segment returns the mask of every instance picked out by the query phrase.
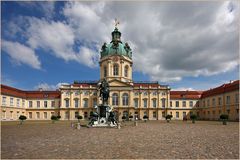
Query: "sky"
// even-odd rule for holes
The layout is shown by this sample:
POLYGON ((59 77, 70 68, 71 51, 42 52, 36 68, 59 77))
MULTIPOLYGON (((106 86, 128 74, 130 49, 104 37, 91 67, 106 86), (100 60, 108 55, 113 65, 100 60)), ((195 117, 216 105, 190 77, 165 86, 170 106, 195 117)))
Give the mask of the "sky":
POLYGON ((48 90, 54 90, 64 83, 72 84, 74 80, 99 80, 100 75, 99 70, 99 55, 101 47, 104 42, 110 43, 111 39, 111 33, 114 29, 114 19, 116 18, 120 21, 119 29, 122 34, 122 42, 128 42, 133 51, 133 81, 157 81, 161 84, 168 85, 174 90, 205 90, 216 87, 231 80, 239 79, 239 1, 209 1, 195 2, 187 1, 183 2, 179 1, 175 2, 171 1, 131 2, 124 1, 120 2, 103 1, 95 2, 78 1, 64 2, 62 1, 50 2, 45 1, 37 2, 26 1, 22 2, 6 1, 1 3, 1 84, 7 85, 21 89, 28 90, 34 90, 41 88, 48 90))

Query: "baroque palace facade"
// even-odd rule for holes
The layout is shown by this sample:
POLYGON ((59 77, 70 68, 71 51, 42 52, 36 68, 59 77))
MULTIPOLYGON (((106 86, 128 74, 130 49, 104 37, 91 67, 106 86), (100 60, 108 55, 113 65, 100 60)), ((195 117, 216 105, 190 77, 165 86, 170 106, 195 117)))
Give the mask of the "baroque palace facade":
MULTIPOLYGON (((221 114, 228 114, 231 121, 239 120, 239 80, 234 81, 206 91, 170 91, 169 85, 161 85, 157 82, 141 82, 133 81, 132 76, 132 52, 128 43, 123 44, 121 41, 121 34, 116 27, 112 34, 112 41, 108 44, 104 43, 101 50, 101 57, 99 62, 100 66, 100 80, 107 79, 110 86, 110 96, 108 103, 117 113, 119 121, 124 114, 127 118, 130 114, 136 119, 142 119, 144 115, 148 116, 150 120, 162 120, 168 114, 173 115, 173 119, 177 119, 182 120, 185 115, 189 120, 190 114, 196 114, 200 119, 213 120, 218 120, 221 114)), ((29 120, 50 120, 51 115, 60 115, 62 120, 75 120, 77 115, 81 115, 86 119, 88 119, 91 111, 94 110, 94 106, 101 104, 98 89, 98 81, 75 81, 73 84, 63 85, 56 91, 45 91, 41 90, 35 91, 25 91, 1 84, 1 97, 0 104, 1 120, 18 120, 19 115, 26 115, 29 120)))

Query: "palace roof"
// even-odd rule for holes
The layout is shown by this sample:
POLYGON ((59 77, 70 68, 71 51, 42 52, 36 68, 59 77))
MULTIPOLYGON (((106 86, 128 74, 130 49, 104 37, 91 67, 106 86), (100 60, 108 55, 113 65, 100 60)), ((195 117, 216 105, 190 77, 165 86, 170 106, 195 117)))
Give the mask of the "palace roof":
POLYGON ((224 84, 218 87, 204 91, 202 95, 202 98, 208 97, 210 96, 214 96, 219 94, 223 94, 224 93, 233 91, 238 90, 239 90, 239 80, 237 80, 226 84, 224 84))
POLYGON ((190 91, 186 90, 188 91, 170 91, 170 99, 199 99, 201 98, 201 94, 204 92, 200 91, 190 91))
POLYGON ((25 91, 21 90, 8 86, 1 84, 1 94, 17 97, 22 98, 30 99, 37 98, 41 98, 39 99, 44 98, 46 99, 51 98, 60 98, 61 94, 61 92, 59 91, 25 91))

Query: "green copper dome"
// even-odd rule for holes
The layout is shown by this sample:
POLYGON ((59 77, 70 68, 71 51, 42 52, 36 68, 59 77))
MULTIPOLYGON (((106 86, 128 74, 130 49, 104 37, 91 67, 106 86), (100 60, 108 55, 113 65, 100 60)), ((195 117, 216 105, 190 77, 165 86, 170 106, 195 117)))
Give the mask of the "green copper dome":
POLYGON ((100 54, 101 54, 101 58, 106 57, 104 56, 117 55, 121 55, 129 57, 131 60, 132 56, 132 51, 129 45, 128 44, 128 43, 123 44, 121 41, 121 31, 120 33, 116 27, 115 29, 112 33, 112 40, 109 44, 105 43, 103 44, 100 54))

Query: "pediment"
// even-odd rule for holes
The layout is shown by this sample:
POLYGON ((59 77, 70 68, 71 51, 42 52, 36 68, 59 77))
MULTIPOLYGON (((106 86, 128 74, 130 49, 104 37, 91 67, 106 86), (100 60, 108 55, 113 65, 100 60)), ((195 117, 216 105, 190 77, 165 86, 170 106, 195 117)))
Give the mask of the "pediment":
POLYGON ((111 88, 112 87, 132 87, 132 85, 126 82, 121 81, 116 79, 112 80, 108 82, 111 88))

